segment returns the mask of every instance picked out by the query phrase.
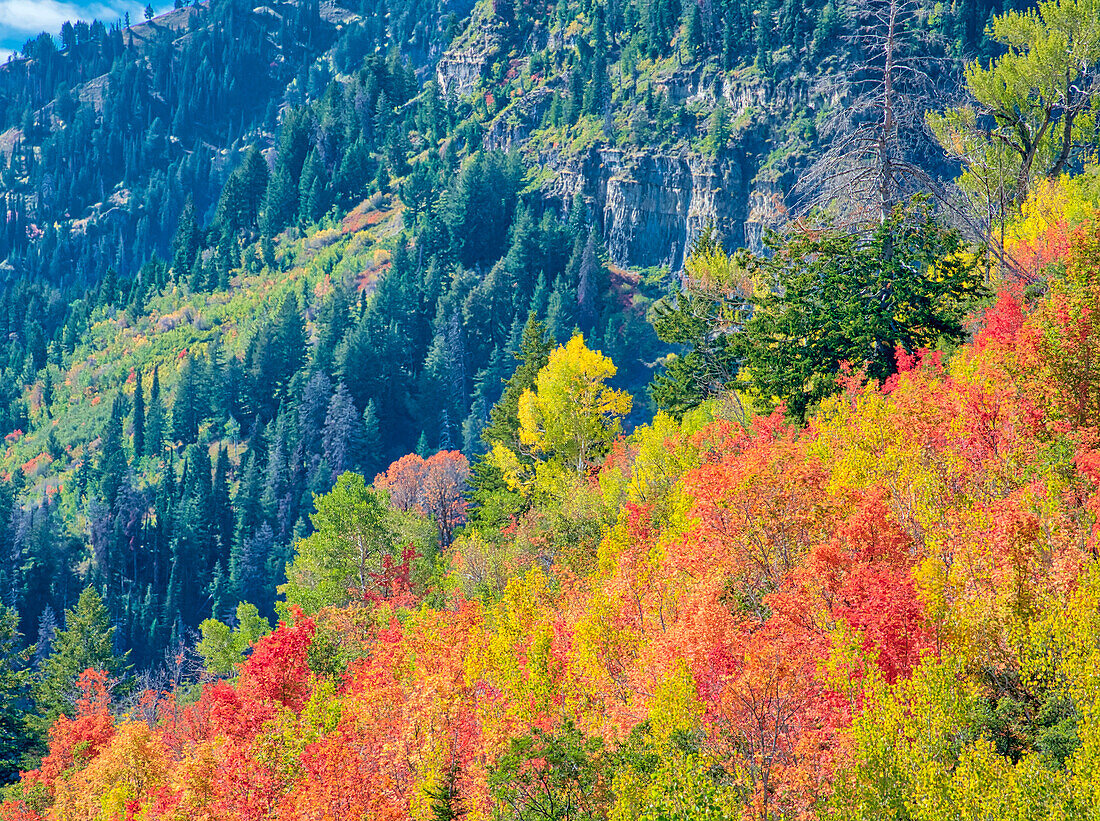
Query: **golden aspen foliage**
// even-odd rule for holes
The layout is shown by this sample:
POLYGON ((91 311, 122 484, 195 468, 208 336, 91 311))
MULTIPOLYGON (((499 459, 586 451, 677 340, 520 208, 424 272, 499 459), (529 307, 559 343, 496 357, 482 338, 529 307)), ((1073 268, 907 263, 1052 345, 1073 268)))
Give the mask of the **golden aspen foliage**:
POLYGON ((612 389, 604 383, 618 372, 612 361, 599 352, 588 349, 581 334, 577 334, 566 344, 551 352, 548 364, 538 373, 535 389, 527 391, 521 396, 519 406, 519 442, 539 460, 555 459, 564 467, 580 475, 590 463, 601 455, 620 432, 622 419, 632 409, 632 397, 624 391, 612 389))

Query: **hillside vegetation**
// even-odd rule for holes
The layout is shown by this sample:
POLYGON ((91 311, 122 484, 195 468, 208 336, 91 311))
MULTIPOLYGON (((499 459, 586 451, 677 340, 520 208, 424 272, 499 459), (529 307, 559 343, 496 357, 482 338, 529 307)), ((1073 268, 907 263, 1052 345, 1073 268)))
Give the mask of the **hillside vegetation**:
POLYGON ((944 6, 892 0, 860 5, 662 0, 475 4, 211 0, 127 26, 76 23, 33 40, 0 70, 0 168, 7 213, 0 236, 0 732, 0 819, 476 819, 570 821, 712 818, 1086 818, 1096 814, 1100 465, 1100 169, 1095 165, 1100 56, 1100 7, 1095 0, 1048 0, 1026 10, 974 0, 944 6))
MULTIPOLYGON (((578 472, 574 455, 580 433, 538 428, 531 407, 556 402, 554 387, 603 392, 610 364, 575 340, 551 353, 512 421, 521 441, 543 429, 530 469, 509 476, 523 511, 504 527, 470 524, 450 543, 437 570, 401 532, 399 500, 432 484, 397 465, 371 489, 348 473, 316 504, 315 530, 289 566, 282 620, 274 631, 245 606, 235 629, 204 624, 200 653, 228 678, 120 698, 103 673, 83 672, 74 715, 52 725, 47 756, 12 789, 2 811, 9 818, 729 818, 983 818, 992 804, 1005 817, 1082 818, 1096 809, 1097 508, 1100 478, 1095 395, 1100 225, 1092 203, 1077 201, 1078 223, 1019 224, 1018 243, 1059 246, 1051 263, 1034 271, 1044 293, 1023 299, 1007 287, 976 324, 973 340, 950 355, 898 352, 899 372, 880 383, 852 372, 803 426, 785 421, 781 411, 747 420, 730 400, 710 399, 678 420, 663 413, 613 443, 614 423, 629 407, 629 397, 607 395, 580 412, 611 450, 578 472)), ((1069 182, 1047 187, 1029 203, 1038 212, 1081 189, 1069 182)))

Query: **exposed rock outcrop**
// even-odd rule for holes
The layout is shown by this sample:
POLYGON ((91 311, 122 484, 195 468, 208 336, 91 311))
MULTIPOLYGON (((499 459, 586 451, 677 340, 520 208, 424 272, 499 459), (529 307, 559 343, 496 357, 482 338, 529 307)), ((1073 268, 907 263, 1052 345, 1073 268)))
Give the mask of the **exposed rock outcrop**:
POLYGON ((710 223, 732 244, 739 245, 746 241, 746 226, 754 217, 750 210, 751 183, 741 162, 733 154, 717 159, 686 151, 671 153, 595 148, 578 161, 566 163, 543 189, 551 196, 569 204, 578 194, 586 201, 607 246, 610 259, 615 265, 644 267, 662 265, 678 270, 694 237, 710 223))
MULTIPOLYGON (((544 194, 567 209, 578 196, 587 204, 590 218, 605 242, 612 263, 625 267, 667 266, 677 271, 698 232, 712 224, 728 245, 759 249, 765 227, 781 221, 785 196, 808 154, 801 135, 786 126, 800 113, 835 106, 843 95, 834 85, 814 83, 801 76, 775 81, 750 71, 735 75, 718 71, 713 65, 673 68, 653 78, 655 90, 674 108, 695 111, 700 126, 717 105, 725 104, 731 138, 717 153, 700 151, 700 139, 679 126, 678 147, 616 147, 609 116, 602 138, 588 134, 589 146, 547 143, 545 131, 538 140, 533 140, 557 94, 567 95, 568 77, 558 76, 518 97, 489 124, 484 137, 485 148, 523 151, 544 194)), ((476 7, 469 25, 437 64, 437 79, 445 96, 459 99, 476 91, 503 46, 503 32, 486 2, 476 7)))
POLYGON ((496 23, 485 5, 481 5, 474 8, 472 17, 466 29, 440 59, 436 68, 436 78, 443 96, 457 100, 470 95, 478 85, 485 68, 497 54, 501 46, 502 38, 496 23))

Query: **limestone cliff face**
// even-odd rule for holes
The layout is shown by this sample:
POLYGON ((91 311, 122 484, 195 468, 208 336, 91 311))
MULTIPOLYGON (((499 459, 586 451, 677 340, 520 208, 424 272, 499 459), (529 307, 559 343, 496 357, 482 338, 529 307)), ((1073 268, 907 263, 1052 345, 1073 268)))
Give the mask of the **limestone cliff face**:
POLYGON ((642 150, 627 152, 609 148, 595 148, 578 161, 565 163, 553 181, 544 186, 547 194, 568 204, 579 194, 586 201, 607 246, 610 259, 615 265, 643 267, 661 265, 678 270, 693 238, 710 223, 733 245, 744 243, 746 222, 750 220, 748 184, 742 164, 732 155, 717 160, 686 151, 676 153, 642 150))
MULTIPOLYGON (((616 148, 605 138, 580 151, 552 145, 534 145, 532 139, 553 99, 553 89, 565 91, 566 78, 532 90, 502 111, 488 127, 484 139, 486 148, 522 151, 538 176, 544 194, 565 209, 579 196, 587 204, 590 218, 606 244, 611 262, 622 267, 666 266, 678 271, 696 234, 712 223, 729 246, 759 249, 764 227, 775 224, 783 210, 784 194, 793 180, 801 155, 795 150, 783 162, 765 162, 783 140, 782 128, 796 110, 828 104, 821 91, 804 82, 775 83, 758 77, 731 78, 713 70, 685 69, 672 72, 658 84, 671 103, 708 111, 724 99, 732 126, 730 142, 714 157, 689 148, 686 138, 676 150, 644 146, 616 148)), ((469 27, 438 64, 437 79, 445 94, 459 97, 473 92, 500 47, 500 37, 491 20, 475 11, 469 27)))
POLYGON ((469 96, 476 88, 486 68, 497 55, 501 45, 500 33, 486 5, 482 4, 474 7, 470 21, 466 29, 447 50, 440 59, 436 68, 436 79, 443 96, 452 99, 459 99, 469 96))

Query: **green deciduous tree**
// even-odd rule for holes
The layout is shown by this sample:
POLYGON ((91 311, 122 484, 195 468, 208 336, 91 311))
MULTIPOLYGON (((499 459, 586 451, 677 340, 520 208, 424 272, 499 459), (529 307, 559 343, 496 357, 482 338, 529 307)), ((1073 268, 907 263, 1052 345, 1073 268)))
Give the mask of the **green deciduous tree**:
POLYGON ((330 493, 314 497, 316 512, 309 516, 316 532, 298 542, 296 557, 287 567, 287 582, 278 589, 285 597, 287 606, 298 606, 309 615, 328 605, 344 605, 354 596, 362 600, 375 585, 372 575, 379 571, 383 557, 392 552, 393 544, 385 495, 367 487, 362 475, 346 472, 338 478, 330 493))
POLYGON ((260 615, 256 606, 251 603, 243 602, 238 605, 236 612, 236 629, 215 619, 206 619, 200 626, 202 638, 196 648, 204 660, 207 669, 219 675, 232 675, 243 660, 245 651, 258 639, 271 631, 271 624, 260 615))
POLYGON ((975 205, 983 203, 990 208, 1022 201, 1034 180, 1057 175, 1068 169, 1088 146, 1093 145, 1100 77, 1100 2, 1096 0, 1043 0, 1036 9, 1009 12, 993 18, 988 31, 991 38, 1006 47, 1007 52, 984 65, 976 60, 966 69, 966 84, 972 101, 960 107, 929 116, 930 125, 947 153, 965 165, 960 185, 975 205))
POLYGON ((610 803, 610 780, 605 776, 609 762, 600 740, 586 738, 570 721, 554 733, 534 729, 531 734, 513 739, 489 775, 489 786, 498 805, 499 817, 523 821, 585 821, 606 818, 610 803))

